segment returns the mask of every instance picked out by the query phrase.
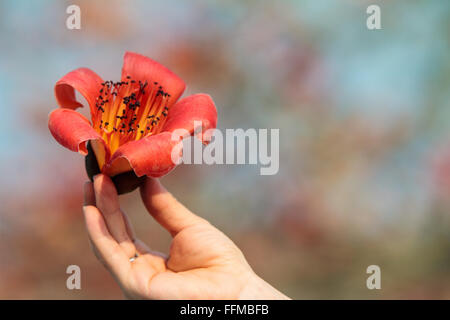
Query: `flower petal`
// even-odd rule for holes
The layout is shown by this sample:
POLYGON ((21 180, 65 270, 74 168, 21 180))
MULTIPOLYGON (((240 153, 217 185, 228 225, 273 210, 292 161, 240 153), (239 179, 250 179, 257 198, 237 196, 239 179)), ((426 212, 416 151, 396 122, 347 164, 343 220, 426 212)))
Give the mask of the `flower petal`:
POLYGON ((128 162, 131 167, 135 172, 138 177, 145 175, 153 177, 159 177, 164 175, 173 169, 176 165, 172 160, 171 153, 178 144, 179 140, 175 139, 172 139, 172 134, 167 132, 154 135, 148 136, 138 140, 127 143, 118 148, 116 152, 113 155, 109 163, 105 168, 105 173, 111 176, 121 173, 122 170, 118 169, 119 167, 123 168, 126 167, 124 161, 128 162))
MULTIPOLYGON (((214 103, 211 97, 206 94, 195 94, 182 99, 173 106, 169 111, 167 119, 162 132, 172 132, 177 129, 185 129, 190 132, 191 135, 198 129, 194 127, 194 121, 202 121, 202 133, 204 134, 207 129, 216 128, 217 122, 217 111, 214 103)), ((205 143, 206 137, 198 137, 205 143)))
POLYGON ((139 54, 131 52, 126 52, 124 56, 124 61, 122 71, 122 81, 125 81, 127 76, 129 76, 135 80, 148 81, 149 85, 155 82, 162 86, 164 91, 170 94, 171 97, 169 106, 176 102, 185 89, 185 82, 170 70, 161 64, 149 58, 139 54))
POLYGON ((86 142, 90 140, 98 140, 101 145, 105 146, 104 141, 100 134, 93 129, 89 121, 81 114, 75 111, 67 109, 54 109, 49 115, 49 119, 48 126, 53 137, 63 146, 75 152, 78 152, 86 156, 88 152, 86 146, 86 142))
POLYGON ((101 83, 103 82, 102 78, 93 71, 87 68, 80 68, 68 73, 57 82, 54 89, 56 100, 61 108, 75 109, 83 106, 80 102, 76 101, 75 90, 81 93, 88 103, 92 114, 95 114, 95 101, 102 86, 101 83))

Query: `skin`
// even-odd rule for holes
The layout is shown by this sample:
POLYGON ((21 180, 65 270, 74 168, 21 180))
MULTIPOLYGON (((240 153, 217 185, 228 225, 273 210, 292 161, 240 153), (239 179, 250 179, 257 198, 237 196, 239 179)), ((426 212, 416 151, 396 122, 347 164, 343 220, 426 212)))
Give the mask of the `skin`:
POLYGON ((173 238, 168 256, 152 250, 136 237, 127 216, 120 208, 118 196, 110 177, 100 174, 94 177, 94 183, 86 182, 84 186, 84 203, 83 210, 87 229, 94 253, 107 270, 112 274, 127 298, 134 299, 289 299, 287 297, 268 284, 254 273, 240 250, 230 239, 204 219, 196 215, 179 203, 160 183, 157 179, 148 178, 140 190, 142 199, 151 216, 169 232, 173 238), (137 254, 133 262, 129 260, 137 254))

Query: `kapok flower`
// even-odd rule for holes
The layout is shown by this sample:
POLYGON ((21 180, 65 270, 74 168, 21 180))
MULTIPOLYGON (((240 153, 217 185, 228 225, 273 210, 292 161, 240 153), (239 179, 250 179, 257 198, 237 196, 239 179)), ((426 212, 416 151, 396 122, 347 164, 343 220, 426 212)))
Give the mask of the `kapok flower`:
POLYGON ((50 113, 48 126, 53 136, 62 146, 88 156, 88 146, 92 147, 100 171, 112 177, 132 171, 139 177, 145 176, 160 177, 172 170, 176 165, 172 160, 171 151, 180 142, 172 138, 172 132, 177 129, 186 129, 191 135, 199 129, 194 127, 194 123, 202 123, 202 131, 217 127, 217 110, 210 96, 205 94, 194 94, 178 101, 185 88, 185 82, 167 68, 152 59, 135 53, 127 52, 124 57, 121 80, 117 82, 105 81, 92 70, 85 68, 80 68, 70 72, 58 81, 55 86, 55 96, 60 107, 50 113), (83 105, 75 99, 75 89, 85 98, 90 107, 91 121, 74 110, 83 105))

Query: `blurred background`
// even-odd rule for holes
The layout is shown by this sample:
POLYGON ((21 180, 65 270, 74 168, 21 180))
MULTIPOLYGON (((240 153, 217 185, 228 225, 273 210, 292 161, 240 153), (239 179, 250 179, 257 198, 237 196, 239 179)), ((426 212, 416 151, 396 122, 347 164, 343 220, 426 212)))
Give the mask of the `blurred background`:
MULTIPOLYGON (((160 61, 183 78, 187 84, 185 95, 200 92, 211 93, 218 107, 220 128, 280 128, 280 172, 273 176, 260 176, 258 165, 180 166, 162 179, 166 187, 185 205, 223 230, 243 251, 254 270, 267 281, 293 298, 349 299, 450 298, 450 18, 450 2, 445 0, 391 1, 363 0, 219 1, 106 1, 16 1, 0 0, 0 299, 95 299, 123 298, 119 288, 90 251, 81 210, 83 183, 86 179, 83 157, 59 146, 47 129, 47 114, 57 106, 53 93, 54 83, 69 71, 82 66, 91 68, 105 79, 119 80, 124 51, 135 51, 160 61), (371 4, 381 5, 382 30, 369 31, 366 27, 366 7, 371 4), (81 7, 81 30, 68 30, 66 9, 71 3, 81 7), (81 290, 68 290, 66 269, 71 263, 81 267, 81 290), (381 267, 381 290, 368 290, 366 268, 374 264, 381 267)), ((123 208, 129 214, 139 236, 153 248, 167 252, 171 238, 144 210, 138 192, 120 197, 123 208)))

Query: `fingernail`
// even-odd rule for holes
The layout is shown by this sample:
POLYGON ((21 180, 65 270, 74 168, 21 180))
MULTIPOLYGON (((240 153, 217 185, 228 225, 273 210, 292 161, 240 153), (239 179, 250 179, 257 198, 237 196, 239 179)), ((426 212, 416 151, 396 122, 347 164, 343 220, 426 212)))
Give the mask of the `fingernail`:
POLYGON ((102 175, 100 173, 93 176, 93 181, 94 181, 100 177, 102 175))

